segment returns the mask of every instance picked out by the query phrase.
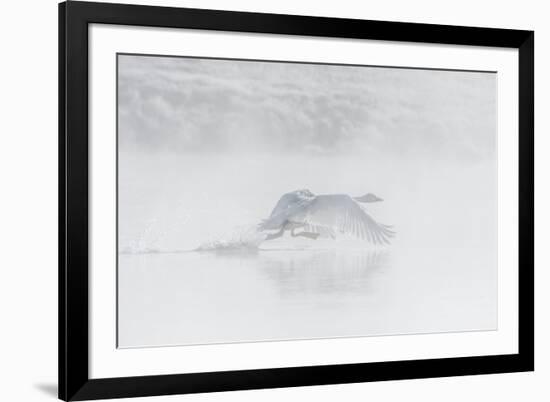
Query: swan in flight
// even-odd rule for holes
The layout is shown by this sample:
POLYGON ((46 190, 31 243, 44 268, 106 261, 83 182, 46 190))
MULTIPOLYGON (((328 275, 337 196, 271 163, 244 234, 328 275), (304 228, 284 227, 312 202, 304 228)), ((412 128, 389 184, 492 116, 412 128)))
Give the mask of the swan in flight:
POLYGON ((369 215, 365 212, 360 203, 368 203, 384 201, 372 193, 359 197, 353 197, 343 194, 316 195, 306 189, 285 193, 277 203, 270 216, 258 225, 258 231, 277 231, 273 233, 268 233, 265 240, 272 240, 283 236, 285 231, 290 231, 291 236, 296 237, 300 236, 316 240, 320 236, 335 238, 336 233, 350 234, 356 237, 370 242, 374 244, 389 244, 389 238, 393 237, 395 233, 390 226, 378 223, 369 215), (295 233, 298 228, 301 232, 295 233))

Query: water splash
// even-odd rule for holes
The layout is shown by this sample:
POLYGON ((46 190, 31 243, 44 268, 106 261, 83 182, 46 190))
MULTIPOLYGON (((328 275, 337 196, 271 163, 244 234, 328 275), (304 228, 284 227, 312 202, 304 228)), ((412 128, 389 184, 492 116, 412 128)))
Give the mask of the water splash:
POLYGON ((220 251, 243 250, 257 250, 260 245, 266 238, 266 234, 259 231, 258 232, 257 225, 250 225, 248 226, 240 227, 227 235, 212 239, 205 242, 195 249, 195 251, 220 251))
POLYGON ((129 239, 119 239, 119 252, 121 254, 151 254, 160 252, 159 244, 165 232, 159 232, 157 219, 152 218, 145 221, 144 228, 135 238, 129 239), (121 242, 124 245, 120 245, 121 242))

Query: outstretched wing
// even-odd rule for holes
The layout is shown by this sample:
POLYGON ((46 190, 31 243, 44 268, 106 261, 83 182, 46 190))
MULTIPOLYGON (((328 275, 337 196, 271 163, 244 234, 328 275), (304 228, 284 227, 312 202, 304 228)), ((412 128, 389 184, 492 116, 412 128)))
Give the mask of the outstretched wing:
POLYGON ((311 200, 308 204, 291 216, 290 221, 306 224, 306 229, 320 233, 323 230, 333 230, 352 235, 375 244, 389 244, 389 238, 393 237, 395 233, 391 230, 389 226, 378 223, 362 209, 360 205, 349 196, 343 194, 341 195, 320 195, 311 200))
POLYGON ((296 213, 296 211, 302 208, 311 200, 300 196, 295 192, 291 193, 284 194, 279 200, 268 218, 262 221, 259 226, 260 230, 267 230, 280 229, 283 224, 287 221, 288 217, 296 213))
POLYGON ((271 218, 282 213, 286 211, 291 207, 296 205, 302 200, 297 194, 293 193, 286 193, 278 201, 270 215, 271 218))

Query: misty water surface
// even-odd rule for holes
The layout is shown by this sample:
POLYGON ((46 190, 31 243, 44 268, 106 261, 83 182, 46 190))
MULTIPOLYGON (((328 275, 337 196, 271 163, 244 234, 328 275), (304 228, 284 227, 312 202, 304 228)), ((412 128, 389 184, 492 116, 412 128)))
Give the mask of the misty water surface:
MULTIPOLYGON (((268 158, 240 158, 238 163, 232 158, 216 157, 212 166, 195 157, 164 154, 160 157, 139 157, 129 170, 121 168, 120 202, 126 207, 119 212, 119 343, 124 347, 419 333, 496 329, 497 324, 496 251, 496 203, 492 163, 473 163, 468 167, 444 163, 422 166, 418 163, 385 163, 356 159, 310 158, 305 166, 300 158, 274 159, 271 164, 268 158), (282 192, 304 187, 304 182, 313 192, 361 194, 371 190, 383 198, 384 202, 366 205, 368 212, 378 221, 394 225, 397 234, 391 246, 383 247, 349 239, 320 239, 315 241, 288 237, 260 244, 258 248, 199 252, 192 251, 200 245, 249 239, 255 224, 268 215, 282 192), (201 172, 192 167, 201 163, 201 172)), ((132 159, 126 158, 124 166, 130 166, 132 159)))

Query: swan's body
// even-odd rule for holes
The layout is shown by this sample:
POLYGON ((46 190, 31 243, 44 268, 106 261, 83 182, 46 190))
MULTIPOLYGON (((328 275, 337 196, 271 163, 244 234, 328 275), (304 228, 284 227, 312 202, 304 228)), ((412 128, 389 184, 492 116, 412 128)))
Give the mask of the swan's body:
POLYGON ((276 233, 268 234, 266 240, 274 239, 282 236, 286 230, 290 230, 292 236, 299 236, 316 239, 320 236, 335 238, 336 233, 348 234, 375 244, 389 244, 389 238, 393 237, 394 233, 389 226, 378 223, 369 215, 365 212, 359 203, 383 201, 371 193, 361 197, 351 197, 345 194, 315 195, 308 190, 298 190, 283 195, 277 203, 269 218, 263 221, 258 228, 262 231, 277 231, 276 233), (299 234, 294 231, 299 228, 303 230, 299 234))

